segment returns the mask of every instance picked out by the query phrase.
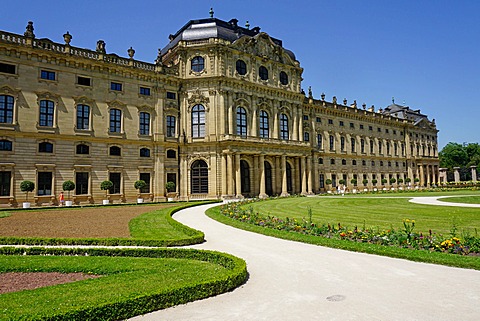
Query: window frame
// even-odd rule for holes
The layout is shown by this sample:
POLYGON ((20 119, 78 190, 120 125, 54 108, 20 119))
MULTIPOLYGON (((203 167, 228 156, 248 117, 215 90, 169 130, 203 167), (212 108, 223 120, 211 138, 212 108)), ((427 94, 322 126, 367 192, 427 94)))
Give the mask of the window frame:
POLYGON ((176 116, 171 115, 167 115, 166 118, 166 137, 176 137, 176 116))
POLYGON ((269 113, 264 110, 260 110, 259 117, 259 137, 262 138, 269 138, 269 113))
POLYGON ((123 113, 122 109, 116 108, 110 108, 109 113, 109 133, 122 133, 123 113))
POLYGON ((11 140, 7 139, 0 139, 0 151, 3 152, 13 151, 13 142, 11 140))
POLYGON ((289 124, 288 117, 285 113, 281 113, 279 116, 280 119, 279 120, 280 139, 285 140, 289 140, 289 124))
POLYGON ((279 75, 279 80, 281 84, 282 85, 287 86, 289 83, 289 79, 288 75, 285 71, 281 71, 279 75))
POLYGON ((56 72, 51 70, 41 69, 40 72, 40 79, 45 80, 52 81, 56 81, 57 79, 57 74, 56 72))
POLYGON ((144 158, 150 158, 151 156, 151 151, 150 149, 146 147, 143 147, 139 149, 139 157, 144 158))
POLYGON ((263 81, 268 81, 269 77, 269 73, 267 68, 265 66, 261 65, 259 68, 258 72, 259 78, 263 81))
POLYGON ((205 59, 201 56, 196 56, 191 59, 191 71, 195 72, 196 73, 201 73, 205 68, 205 59))
POLYGON ((238 74, 242 76, 245 76, 247 73, 247 66, 245 61, 241 59, 237 59, 236 61, 236 65, 235 69, 238 74))
POLYGON ((90 122, 91 108, 89 105, 85 104, 77 104, 76 107, 76 129, 79 130, 86 130, 86 131, 90 130, 90 122))
POLYGON ((49 196, 53 195, 53 189, 52 191, 53 181, 53 172, 51 171, 41 171, 37 172, 37 196, 49 196))
POLYGON ((3 94, 1 95, 0 96, 0 124, 13 124, 14 122, 15 97, 7 94, 3 94))
POLYGON ((51 100, 46 99, 42 99, 39 103, 39 111, 38 126, 43 127, 53 128, 55 123, 55 102, 51 100))
POLYGON ((53 154, 54 152, 54 144, 50 142, 47 141, 43 141, 43 142, 38 143, 38 152, 41 153, 46 153, 53 154))
POLYGON ((151 135, 150 127, 151 121, 151 114, 148 112, 143 111, 139 113, 139 135, 147 136, 151 135))
POLYGON ((192 107, 191 116, 191 124, 192 138, 204 138, 206 133, 206 110, 204 106, 200 104, 198 104, 192 107))
POLYGON ((248 133, 247 122, 247 112, 245 108, 241 106, 238 106, 236 110, 236 135, 238 136, 247 137, 248 133))

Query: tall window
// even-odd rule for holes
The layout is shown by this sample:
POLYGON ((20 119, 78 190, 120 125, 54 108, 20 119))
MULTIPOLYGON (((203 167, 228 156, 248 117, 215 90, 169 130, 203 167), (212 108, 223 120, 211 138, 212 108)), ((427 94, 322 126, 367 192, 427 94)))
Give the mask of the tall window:
POLYGON ((109 173, 109 179, 113 184, 112 188, 109 191, 110 194, 120 194, 121 192, 121 173, 109 173))
POLYGON ((150 157, 150 149, 146 148, 141 148, 140 151, 140 157, 148 157, 146 158, 150 157))
POLYGON ((0 171, 0 196, 10 196, 10 188, 11 176, 11 172, 9 171, 0 171))
POLYGON ((259 130, 259 134, 261 138, 268 138, 269 136, 269 121, 268 114, 266 111, 262 110, 260 112, 260 120, 259 118, 260 123, 259 130))
POLYGON ((390 143, 388 140, 386 143, 386 147, 387 155, 390 155, 390 143))
POLYGON ((341 136, 340 139, 341 147, 341 151, 345 151, 345 137, 341 136))
POLYGON ((110 126, 109 130, 113 133, 113 132, 120 133, 121 131, 121 127, 122 111, 118 109, 112 108, 110 111, 110 126))
POLYGON ((282 113, 280 116, 280 138, 284 140, 288 140, 289 138, 288 118, 287 115, 282 113))
POLYGON ((246 64, 243 60, 237 60, 236 63, 236 71, 241 75, 245 75, 247 73, 247 69, 246 64))
POLYGON ((380 140, 378 143, 378 153, 381 154, 382 154, 382 143, 380 140))
POLYGON ((269 76, 268 75, 268 69, 266 67, 262 66, 260 66, 259 71, 259 75, 262 80, 268 80, 269 76))
POLYGON ((192 137, 197 138, 206 136, 205 135, 205 109, 203 105, 195 105, 192 109, 192 122, 191 120, 192 126, 192 137))
POLYGON ((146 185, 146 186, 139 191, 142 193, 150 193, 150 173, 140 173, 139 178, 141 180, 145 181, 146 185))
POLYGON ((191 193, 193 194, 204 193, 208 193, 208 167, 204 160, 197 160, 192 164, 191 169, 191 193))
POLYGON ((40 126, 53 127, 54 115, 54 102, 49 100, 41 100, 40 103, 39 125, 40 126))
POLYGON ((168 115, 166 118, 166 133, 167 137, 175 137, 176 135, 176 117, 174 116, 168 115))
POLYGON ((149 135, 150 133, 150 114, 146 112, 140 112, 139 127, 139 131, 140 135, 149 135))
POLYGON ((317 134, 317 146, 319 149, 323 149, 323 136, 321 134, 317 134))
POLYGON ((75 179, 76 177, 76 181, 75 188, 76 186, 75 193, 77 195, 83 195, 88 194, 88 189, 89 173, 87 172, 76 172, 75 179))
POLYGON ((283 71, 281 71, 280 74, 280 83, 283 85, 288 85, 288 75, 283 71))
POLYGON ((82 130, 89 130, 89 126, 90 106, 81 104, 77 105, 77 127, 75 128, 82 130))
POLYGON ((319 177, 320 188, 325 188, 325 176, 324 174, 320 174, 319 177))
POLYGON ((237 110, 236 124, 237 126, 237 135, 243 136, 247 136, 247 117, 246 110, 242 107, 238 107, 237 110))
POLYGON ((352 148, 352 153, 355 153, 355 138, 350 138, 350 145, 352 148))
POLYGON ((398 144, 396 141, 394 144, 394 152, 395 156, 398 156, 398 144))
POLYGON ((14 97, 7 95, 0 95, 0 123, 13 123, 13 115, 14 101, 14 97))
POLYGON ((370 140, 370 154, 374 154, 374 141, 372 140, 370 140))
POLYGON ((47 195, 51 195, 52 193, 52 172, 38 172, 38 187, 37 191, 39 196, 47 195))
POLYGON ((362 137, 361 142, 361 153, 365 153, 365 141, 362 137))
POLYGON ((330 150, 334 150, 335 148, 335 139, 333 135, 330 135, 329 138, 329 148, 330 150))
POLYGON ((196 72, 200 72, 203 71, 204 67, 204 58, 199 56, 195 56, 191 61, 191 67, 192 71, 196 72))
POLYGON ((307 142, 310 140, 309 133, 310 132, 304 132, 304 141, 307 142))

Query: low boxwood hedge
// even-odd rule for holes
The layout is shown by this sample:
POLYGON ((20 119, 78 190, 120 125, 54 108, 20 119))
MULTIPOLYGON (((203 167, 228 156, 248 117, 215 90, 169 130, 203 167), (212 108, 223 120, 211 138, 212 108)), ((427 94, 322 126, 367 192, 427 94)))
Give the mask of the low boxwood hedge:
MULTIPOLYGON (((27 315, 12 315, 8 308, 7 295, 3 296, 5 300, 0 305, 0 318, 15 319, 44 320, 114 320, 123 319, 180 304, 220 294, 231 290, 246 282, 248 276, 245 261, 234 256, 218 252, 188 249, 117 249, 37 248, 3 247, 0 251, 1 255, 21 255, 23 260, 27 262, 29 256, 90 256, 95 257, 100 256, 138 258, 183 259, 208 262, 223 267, 222 272, 218 278, 209 276, 210 279, 206 281, 200 277, 193 282, 181 287, 169 287, 146 293, 142 293, 142 288, 132 290, 134 294, 123 297, 114 297, 100 301, 95 304, 91 303, 65 308, 60 312, 54 312, 58 309, 49 305, 49 296, 41 297, 44 303, 41 307, 36 306, 29 310, 27 315)), ((122 271, 119 264, 119 271, 112 274, 125 273, 127 278, 135 278, 135 271, 122 271)), ((13 271, 22 272, 31 272, 28 267, 17 266, 13 271)), ((51 271, 46 264, 34 269, 38 271, 51 271)), ((67 270, 71 267, 66 259, 64 265, 67 270)), ((0 268, 0 272, 11 272, 12 269, 5 271, 6 268, 0 268)), ((75 269, 82 272, 81 267, 76 266, 75 269)), ((73 285, 72 290, 81 291, 73 285)), ((21 304, 26 306, 30 302, 25 302, 21 304)), ((115 291, 116 287, 114 285, 111 291, 115 291)), ((42 291, 40 289, 30 291, 42 291)), ((123 284, 118 284, 119 288, 123 284)), ((80 283, 85 281, 74 282, 80 283)))

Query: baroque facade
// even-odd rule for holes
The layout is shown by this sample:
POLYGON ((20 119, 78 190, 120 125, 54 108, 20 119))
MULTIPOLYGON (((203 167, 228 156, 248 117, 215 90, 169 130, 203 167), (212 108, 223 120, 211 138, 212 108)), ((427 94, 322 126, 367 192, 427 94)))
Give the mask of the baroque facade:
POLYGON ((425 187, 438 181, 438 155, 436 122, 420 112, 394 103, 383 109, 333 100, 314 99, 311 90, 306 95, 301 86, 303 69, 292 52, 284 48, 281 40, 272 37, 256 28, 240 27, 237 20, 223 21, 212 17, 190 21, 175 34, 169 36, 170 42, 160 51, 154 64, 134 60, 135 51, 130 47, 127 58, 107 53, 105 42, 98 41, 95 51, 71 46, 72 36, 66 32, 63 44, 35 37, 33 23, 29 22, 23 35, 0 31, 0 204, 15 206, 24 199, 19 184, 26 179, 35 182, 34 200, 37 205, 56 204, 64 181, 71 180, 77 184, 72 197, 75 204, 98 203, 106 197, 112 202, 132 202, 139 196, 154 201, 166 200, 165 182, 174 181, 179 200, 322 193, 342 183, 351 188, 398 187, 410 179, 425 187), (100 190, 100 183, 106 180, 113 181, 113 187, 106 192, 100 190), (141 178, 148 184, 143 190, 136 191, 133 184, 141 178))

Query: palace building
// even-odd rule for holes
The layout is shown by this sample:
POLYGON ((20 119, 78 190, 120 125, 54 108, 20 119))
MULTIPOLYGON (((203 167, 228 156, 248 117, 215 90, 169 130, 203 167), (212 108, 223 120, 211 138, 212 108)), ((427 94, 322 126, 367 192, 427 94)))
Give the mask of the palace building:
POLYGON ((66 32, 63 44, 35 36, 33 23, 29 22, 23 35, 0 31, 0 206, 17 206, 26 197, 20 189, 21 181, 28 180, 36 183, 32 198, 36 205, 57 205, 63 182, 70 180, 76 184, 71 196, 75 204, 101 203, 106 197, 112 202, 135 202, 138 196, 154 202, 167 199, 166 182, 174 182, 178 200, 280 196, 321 193, 344 183, 349 189, 398 188, 418 180, 419 186, 427 186, 438 181, 438 153, 436 124, 418 110, 393 103, 382 109, 340 101, 335 97, 328 101, 323 93, 318 100, 302 90, 302 67, 292 51, 285 49, 281 41, 255 28, 241 27, 235 18, 228 22, 212 17, 190 21, 172 36, 153 63, 137 61, 133 47, 127 50, 128 57, 107 53, 105 41, 99 40, 94 51, 72 46, 72 35, 66 32), (107 191, 100 190, 100 184, 106 180, 113 182, 113 187, 107 191), (135 189, 134 182, 143 179, 148 185, 139 191, 135 189))

